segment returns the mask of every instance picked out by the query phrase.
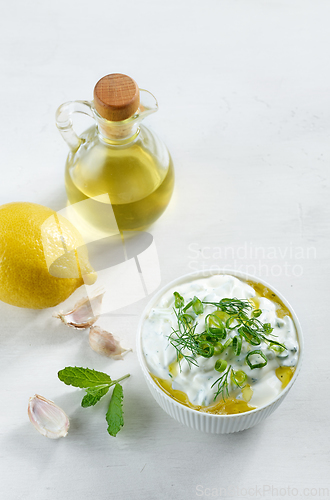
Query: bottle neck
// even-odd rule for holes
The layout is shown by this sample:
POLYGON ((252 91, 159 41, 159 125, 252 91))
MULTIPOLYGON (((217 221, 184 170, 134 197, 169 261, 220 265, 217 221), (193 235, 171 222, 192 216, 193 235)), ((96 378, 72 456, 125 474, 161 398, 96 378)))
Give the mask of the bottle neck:
POLYGON ((126 120, 117 122, 105 120, 100 115, 96 115, 95 118, 97 124, 98 134, 103 141, 109 144, 115 144, 117 145, 126 144, 135 140, 138 135, 140 130, 139 127, 140 120, 135 119, 132 117, 126 120))

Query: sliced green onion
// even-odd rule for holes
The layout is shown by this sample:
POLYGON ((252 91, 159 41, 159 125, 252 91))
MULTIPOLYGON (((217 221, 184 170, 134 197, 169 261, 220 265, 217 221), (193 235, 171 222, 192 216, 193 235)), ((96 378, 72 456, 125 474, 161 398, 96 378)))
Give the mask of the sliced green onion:
POLYGON ((184 322, 188 325, 194 321, 194 318, 190 315, 186 313, 184 314, 183 314, 179 316, 180 320, 184 322))
POLYGON ((239 317, 241 320, 248 321, 250 319, 248 315, 243 312, 240 312, 239 317))
POLYGON ((213 343, 215 349, 214 351, 214 355, 218 355, 222 353, 224 349, 224 345, 219 341, 213 343))
POLYGON ((246 373, 242 370, 240 370, 236 371, 232 370, 232 378, 235 384, 239 386, 240 386, 246 381, 247 377, 246 373))
POLYGON ((213 356, 214 354, 214 346, 209 343, 205 341, 199 343, 199 346, 201 350, 200 355, 204 357, 209 358, 213 356))
POLYGON ((180 308, 184 306, 184 300, 182 296, 177 292, 174 292, 173 294, 175 298, 175 306, 176 308, 180 308))
POLYGON ((220 311, 222 310, 218 309, 212 314, 214 314, 222 320, 223 322, 227 320, 228 318, 228 314, 224 311, 220 311))
POLYGON ((252 313, 253 317, 255 318, 259 317, 262 313, 262 310, 260 309, 255 309, 252 313))
POLYGON ((241 351, 242 345, 242 336, 240 335, 238 335, 233 338, 233 340, 232 344, 235 354, 235 355, 239 355, 241 351))
POLYGON ((188 307, 191 307, 193 303, 193 301, 191 301, 183 308, 183 312, 184 312, 190 308, 188 307))
POLYGON ((286 347, 282 345, 278 344, 274 342, 271 342, 269 346, 269 348, 273 350, 276 353, 282 353, 285 349, 286 351, 286 347))
POLYGON ((223 372, 227 367, 227 361, 225 360, 220 359, 216 361, 214 369, 219 372, 223 372))
POLYGON ((249 329, 245 326, 241 326, 238 330, 238 331, 250 344, 255 346, 260 345, 261 342, 259 338, 249 329))
POLYGON ((207 315, 205 319, 205 324, 207 332, 211 333, 212 334, 217 335, 217 337, 224 339, 226 336, 226 332, 225 327, 223 323, 219 317, 212 313, 208 315, 207 315))
POLYGON ((196 315, 202 314, 204 311, 204 307, 201 301, 195 295, 192 302, 192 307, 196 315))
POLYGON ((233 338, 231 338, 227 339, 227 340, 223 346, 224 350, 225 349, 231 345, 233 341, 233 338))
POLYGON ((235 329, 238 325, 237 320, 236 323, 232 326, 231 327, 231 323, 239 316, 235 315, 227 319, 226 324, 226 328, 230 330, 231 330, 235 329))
POLYGON ((264 367, 267 363, 268 362, 266 357, 261 350, 255 350, 249 352, 246 357, 246 361, 250 368, 253 369, 260 368, 264 367), (249 358, 254 355, 258 355, 264 359, 264 362, 257 362, 253 364, 250 360, 249 358))
POLYGON ((272 328, 270 323, 265 323, 261 326, 263 326, 263 331, 266 333, 271 333, 273 330, 273 328, 272 328))

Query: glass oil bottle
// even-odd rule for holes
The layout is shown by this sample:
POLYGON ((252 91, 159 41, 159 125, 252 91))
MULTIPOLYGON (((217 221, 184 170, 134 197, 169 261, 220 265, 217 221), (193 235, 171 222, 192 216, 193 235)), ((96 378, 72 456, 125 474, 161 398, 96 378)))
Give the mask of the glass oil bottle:
POLYGON ((68 201, 82 218, 95 228, 108 234, 115 231, 114 224, 120 231, 143 230, 159 218, 169 203, 174 185, 174 176, 172 159, 165 145, 154 133, 141 123, 143 119, 158 109, 157 101, 150 92, 140 89, 132 78, 122 74, 111 74, 102 78, 94 87, 94 101, 74 101, 65 103, 58 108, 56 115, 56 124, 70 149, 65 168, 65 183, 68 201), (72 127, 72 117, 73 113, 83 113, 94 119, 95 123, 78 137, 72 127), (88 199, 89 203, 79 203, 88 199))

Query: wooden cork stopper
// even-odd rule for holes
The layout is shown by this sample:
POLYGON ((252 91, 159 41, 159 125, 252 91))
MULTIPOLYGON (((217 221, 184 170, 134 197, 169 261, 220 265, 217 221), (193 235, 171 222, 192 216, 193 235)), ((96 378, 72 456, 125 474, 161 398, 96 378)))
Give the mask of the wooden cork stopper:
POLYGON ((97 112, 104 118, 111 121, 119 121, 127 119, 135 113, 139 106, 140 102, 140 98, 138 85, 133 79, 126 75, 117 73, 114 73, 106 76, 100 79, 95 86, 94 91, 94 105, 97 112))

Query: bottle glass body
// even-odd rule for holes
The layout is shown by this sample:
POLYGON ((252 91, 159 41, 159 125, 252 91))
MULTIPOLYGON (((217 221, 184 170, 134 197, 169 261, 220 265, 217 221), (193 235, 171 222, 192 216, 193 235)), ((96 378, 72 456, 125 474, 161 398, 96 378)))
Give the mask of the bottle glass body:
POLYGON ((104 118, 96 111, 93 101, 73 101, 62 104, 58 109, 56 115, 56 125, 70 149, 65 168, 65 184, 69 203, 74 209, 75 213, 94 228, 110 234, 120 231, 143 230, 159 218, 169 203, 174 185, 174 175, 172 159, 163 141, 152 131, 141 123, 144 118, 158 110, 158 103, 154 96, 146 90, 140 89, 140 106, 133 115, 123 121, 111 121, 104 118), (94 124, 79 136, 74 131, 72 118, 75 113, 82 113, 94 119, 94 124))
POLYGON ((81 216, 98 229, 105 231, 109 230, 108 224, 109 202, 114 213, 118 227, 121 231, 130 230, 140 230, 149 226, 163 213, 169 202, 172 194, 174 182, 174 176, 172 160, 166 147, 160 139, 146 127, 140 124, 134 138, 123 144, 105 138, 99 133, 97 125, 92 126, 80 136, 81 142, 80 146, 76 152, 70 152, 67 159, 65 174, 65 183, 69 204, 75 204, 84 200, 105 194, 109 194, 109 200, 99 201, 94 200, 88 206, 88 211, 84 211, 84 204, 77 205, 77 210, 81 206, 81 216))

